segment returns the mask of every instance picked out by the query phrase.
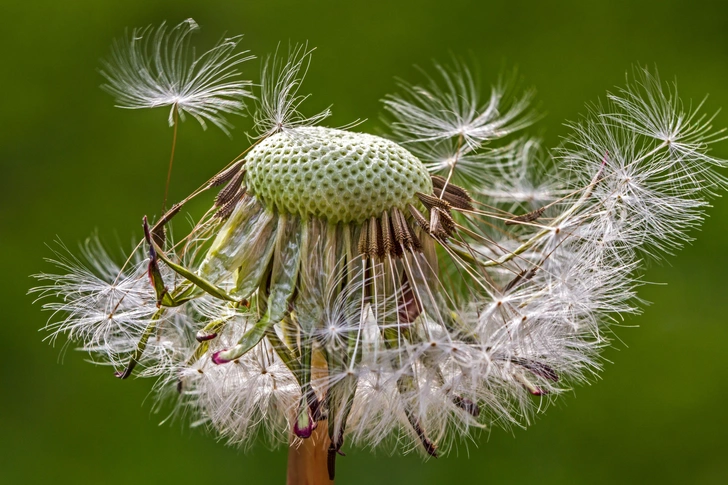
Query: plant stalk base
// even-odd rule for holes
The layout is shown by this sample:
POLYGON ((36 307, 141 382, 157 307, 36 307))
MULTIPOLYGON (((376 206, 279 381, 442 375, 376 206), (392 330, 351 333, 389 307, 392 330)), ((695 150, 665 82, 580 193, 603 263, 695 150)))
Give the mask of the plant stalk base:
POLYGON ((297 447, 295 442, 290 444, 288 454, 287 485, 333 485, 334 481, 329 479, 327 461, 329 444, 328 429, 327 421, 320 421, 310 438, 303 440, 297 447))

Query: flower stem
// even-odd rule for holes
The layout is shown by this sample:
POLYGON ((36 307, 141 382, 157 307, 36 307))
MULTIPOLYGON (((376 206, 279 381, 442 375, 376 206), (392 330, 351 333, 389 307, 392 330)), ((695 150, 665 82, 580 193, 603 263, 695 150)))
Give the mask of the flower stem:
MULTIPOLYGON (((328 423, 325 419, 317 422, 317 426, 309 438, 301 440, 295 438, 292 432, 288 456, 287 485, 333 485, 334 481, 330 477, 328 460, 329 456, 330 439, 328 433, 328 423)), ((319 349, 313 349, 311 367, 312 378, 320 380, 325 379, 328 372, 325 358, 319 349)), ((333 462, 331 469, 333 473, 333 462)))
POLYGON ((329 479, 329 474, 327 462, 330 441, 328 435, 328 426, 327 421, 319 421, 317 427, 308 439, 300 440, 300 445, 291 441, 288 454, 287 485, 333 485, 334 481, 329 479))

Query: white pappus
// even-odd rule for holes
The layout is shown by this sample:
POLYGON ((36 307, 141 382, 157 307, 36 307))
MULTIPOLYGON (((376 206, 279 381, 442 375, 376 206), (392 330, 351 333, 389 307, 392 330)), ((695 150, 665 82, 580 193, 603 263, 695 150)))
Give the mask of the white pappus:
MULTIPOLYGON (((324 427, 330 457, 339 453, 345 442, 367 447, 390 446, 436 456, 473 429, 527 424, 533 412, 561 392, 592 377, 600 368, 599 351, 610 342, 611 324, 638 311, 641 259, 665 257, 691 238, 689 231, 700 223, 709 197, 723 193, 728 183, 715 169, 727 164, 709 153, 710 144, 721 139, 708 116, 682 105, 674 88, 664 85, 653 71, 636 68, 624 87, 571 126, 572 134, 555 150, 542 150, 538 141, 526 137, 497 143, 534 120, 528 108, 532 91, 508 100, 500 86, 493 89, 488 102, 481 102, 474 78, 463 65, 435 67, 443 81, 404 86, 405 94, 385 98, 394 140, 319 125, 330 112, 307 117, 298 111, 306 97, 298 93, 313 51, 298 45, 285 60, 275 57, 266 62, 253 116, 257 137, 252 146, 191 196, 176 204, 146 232, 140 255, 117 267, 95 243, 87 247, 87 263, 66 255, 55 259, 60 273, 40 275, 48 284, 37 289, 54 315, 47 327, 53 336, 64 334, 116 368, 119 377, 128 377, 138 365, 144 375, 157 376, 161 394, 178 396, 181 406, 232 442, 248 447, 259 429, 270 443, 305 443, 317 428, 324 427), (209 211, 177 243, 165 239, 163 229, 191 197, 222 186, 209 211)), ((178 25, 170 40, 162 26, 149 46, 159 62, 138 61, 139 48, 117 49, 114 61, 120 66, 144 66, 153 75, 138 76, 131 67, 116 88, 130 106, 150 105, 153 92, 188 81, 193 70, 177 68, 188 30, 178 25)), ((225 127, 217 116, 231 107, 212 95, 178 107, 225 127)), ((223 77, 246 58, 231 53, 238 40, 206 55, 223 77)), ((249 93, 237 83, 230 90, 212 91, 239 102, 249 93)))

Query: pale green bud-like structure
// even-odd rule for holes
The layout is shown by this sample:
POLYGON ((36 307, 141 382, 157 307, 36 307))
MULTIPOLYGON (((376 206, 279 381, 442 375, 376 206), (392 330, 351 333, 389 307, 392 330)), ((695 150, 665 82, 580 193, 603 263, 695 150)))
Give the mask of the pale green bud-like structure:
POLYGON ((266 138, 246 156, 246 180, 249 192, 257 197, 268 207, 294 215, 320 217, 331 223, 359 223, 371 217, 379 217, 383 211, 396 207, 405 211, 407 204, 417 204, 416 193, 433 193, 430 175, 423 163, 403 147, 389 140, 372 135, 321 127, 298 128, 295 132, 282 132, 266 138))

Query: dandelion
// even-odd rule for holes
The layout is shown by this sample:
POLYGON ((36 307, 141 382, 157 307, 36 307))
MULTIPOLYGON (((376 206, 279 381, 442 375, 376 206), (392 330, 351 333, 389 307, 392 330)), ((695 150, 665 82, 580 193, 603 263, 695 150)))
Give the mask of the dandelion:
POLYGON ((232 442, 247 448, 260 433, 272 444, 289 443, 289 483, 327 483, 335 477, 335 459, 346 446, 393 447, 439 457, 456 440, 493 425, 521 426, 556 395, 600 371, 599 351, 609 343, 610 324, 638 311, 641 259, 672 252, 690 239, 689 231, 701 222, 708 196, 721 192, 728 184, 713 168, 727 165, 707 152, 717 138, 706 117, 683 106, 650 70, 637 70, 638 79, 572 126, 574 132, 557 150, 545 152, 534 139, 522 138, 495 147, 491 144, 526 125, 526 96, 504 105, 501 91, 495 90, 490 101, 481 105, 469 70, 438 67, 446 88, 408 88, 410 99, 390 96, 384 104, 395 116, 391 131, 411 142, 401 144, 378 136, 318 126, 324 115, 306 117, 298 111, 305 97, 297 94, 311 52, 298 46, 287 60, 267 62, 255 119, 260 137, 245 153, 205 184, 204 189, 220 188, 211 208, 185 237, 165 248, 155 237, 191 197, 175 205, 151 228, 144 219, 145 237, 125 266, 115 266, 94 242, 86 247, 87 264, 68 255, 54 259, 61 273, 39 275, 47 284, 36 289, 53 315, 47 327, 53 337, 64 334, 113 366, 121 379, 141 368, 141 375, 156 376, 160 397, 176 396, 179 411, 188 412, 232 442))

